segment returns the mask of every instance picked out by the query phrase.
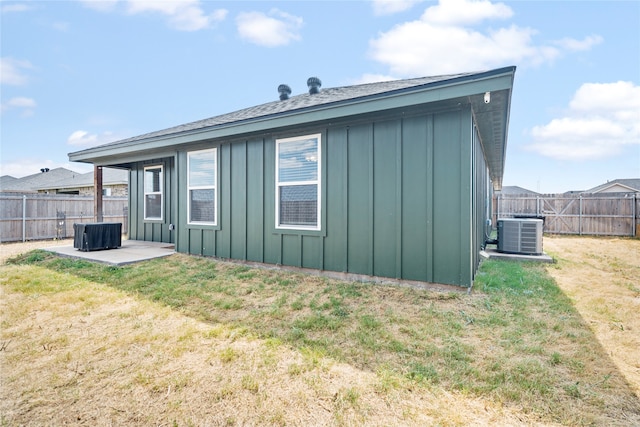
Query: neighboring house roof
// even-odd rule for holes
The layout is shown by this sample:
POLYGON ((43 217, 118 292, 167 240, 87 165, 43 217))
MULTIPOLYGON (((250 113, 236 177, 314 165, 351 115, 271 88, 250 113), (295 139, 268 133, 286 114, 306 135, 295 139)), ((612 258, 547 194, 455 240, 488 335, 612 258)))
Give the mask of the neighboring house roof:
MULTIPOLYGON (((94 187, 94 172, 91 171, 83 174, 77 174, 71 177, 67 177, 63 179, 43 185, 37 188, 39 190, 65 189, 89 187, 94 187)), ((103 168, 103 186, 110 185, 128 185, 128 170, 109 168, 103 168)))
POLYGON ((16 182, 19 179, 9 175, 2 175, 4 176, 0 176, 0 191, 6 187, 7 187, 16 182))
POLYGON ((539 193, 517 186, 503 186, 501 190, 500 189, 499 194, 504 195, 539 195, 539 193))
POLYGON ((205 140, 212 140, 268 131, 276 128, 337 120, 344 117, 434 103, 447 107, 471 104, 492 180, 497 189, 501 188, 504 163, 511 96, 515 67, 506 67, 489 71, 407 79, 324 89, 316 94, 306 93, 221 115, 129 138, 69 154, 70 160, 106 166, 113 165, 127 166, 127 162, 145 159, 154 154, 165 155, 175 153, 175 146, 205 140), (490 102, 485 102, 484 94, 490 90, 490 102))
POLYGON ((584 191, 586 193, 597 193, 626 192, 640 192, 640 177, 635 179, 618 179, 610 181, 604 184, 600 185, 588 190, 584 191))
POLYGON ((36 192, 39 187, 64 179, 72 177, 79 174, 76 172, 60 167, 44 172, 34 174, 20 178, 8 179, 14 177, 4 176, 1 182, 0 191, 7 192, 36 192))

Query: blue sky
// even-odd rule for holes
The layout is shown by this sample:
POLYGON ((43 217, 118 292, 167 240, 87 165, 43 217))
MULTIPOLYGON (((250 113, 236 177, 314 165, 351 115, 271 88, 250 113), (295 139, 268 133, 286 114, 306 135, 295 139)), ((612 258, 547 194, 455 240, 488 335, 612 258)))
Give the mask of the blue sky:
POLYGON ((0 175, 25 176, 45 168, 64 167, 84 173, 88 166, 69 162, 66 153, 279 99, 277 85, 287 83, 295 94, 306 92, 306 78, 318 75, 325 88, 382 80, 484 70, 512 65, 517 66, 511 111, 504 185, 516 185, 545 193, 587 189, 617 178, 640 178, 640 1, 527 1, 501 2, 458 0, 424 1, 397 0, 393 1, 173 1, 128 0, 70 1, 0 1, 1 34, 1 130, 0 175))

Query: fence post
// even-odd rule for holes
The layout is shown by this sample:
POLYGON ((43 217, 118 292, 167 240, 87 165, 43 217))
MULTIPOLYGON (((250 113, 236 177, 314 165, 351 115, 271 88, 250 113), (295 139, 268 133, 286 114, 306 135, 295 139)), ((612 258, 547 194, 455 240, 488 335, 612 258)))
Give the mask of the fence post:
POLYGON ((22 242, 26 242, 26 202, 27 196, 23 194, 23 206, 22 225, 22 242))
POLYGON ((632 210, 632 215, 631 228, 632 226, 631 235, 633 237, 637 237, 637 233, 636 233, 638 229, 637 222, 636 213, 637 197, 637 193, 633 193, 632 210))
POLYGON ((579 198, 579 235, 582 235, 582 209, 583 205, 582 200, 582 195, 580 195, 579 198))

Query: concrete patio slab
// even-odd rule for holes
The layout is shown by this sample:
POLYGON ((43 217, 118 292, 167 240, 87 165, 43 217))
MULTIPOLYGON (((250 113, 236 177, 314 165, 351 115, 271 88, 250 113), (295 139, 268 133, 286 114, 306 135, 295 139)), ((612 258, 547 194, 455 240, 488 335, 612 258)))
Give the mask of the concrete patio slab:
POLYGON ((75 249, 72 245, 43 247, 42 250, 55 253, 61 256, 87 260, 117 266, 129 264, 161 257, 168 256, 175 253, 175 246, 169 243, 141 241, 133 240, 123 240, 121 248, 86 252, 75 249))
POLYGON ((554 262, 553 258, 545 253, 538 255, 531 255, 515 254, 498 252, 496 249, 487 248, 480 253, 482 257, 493 259, 498 259, 520 261, 535 261, 539 262, 552 263, 554 262))

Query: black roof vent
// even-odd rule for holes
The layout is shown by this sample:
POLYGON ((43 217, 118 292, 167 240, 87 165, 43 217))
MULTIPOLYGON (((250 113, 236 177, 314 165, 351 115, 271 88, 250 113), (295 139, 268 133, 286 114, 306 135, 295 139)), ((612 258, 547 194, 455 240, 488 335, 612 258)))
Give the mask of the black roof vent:
POLYGON ((284 84, 282 84, 278 86, 278 91, 280 95, 280 97, 279 95, 280 100, 286 100, 288 99, 290 94, 291 94, 291 89, 288 85, 284 84))
POLYGON ((309 94, 316 94, 320 92, 320 88, 322 83, 320 79, 316 77, 310 77, 307 81, 307 85, 309 89, 309 94))

